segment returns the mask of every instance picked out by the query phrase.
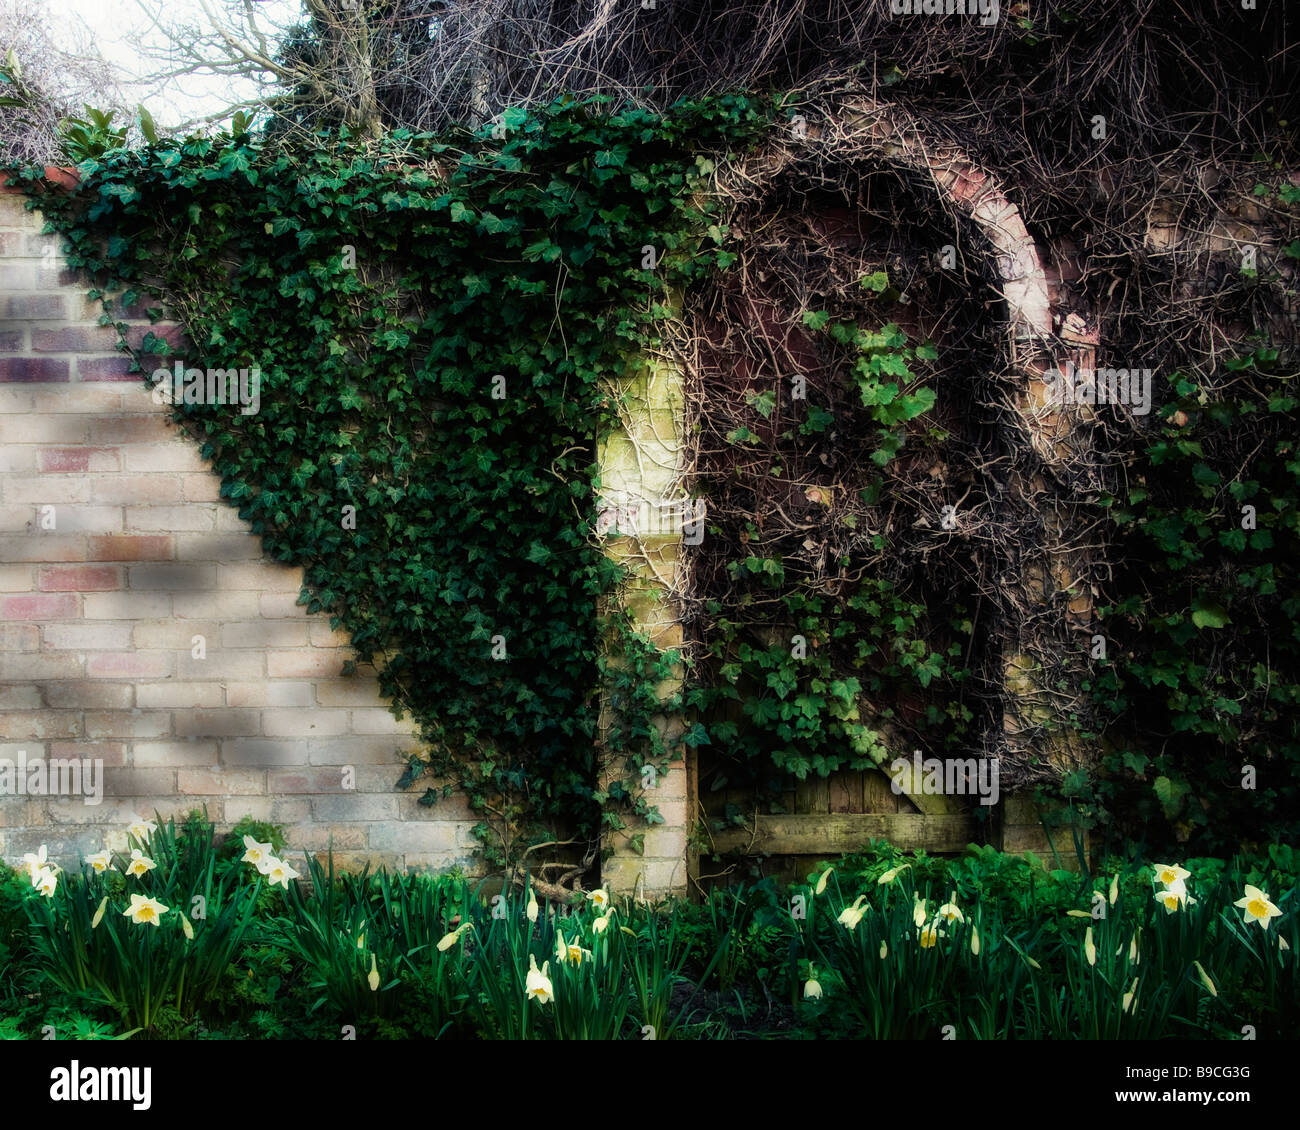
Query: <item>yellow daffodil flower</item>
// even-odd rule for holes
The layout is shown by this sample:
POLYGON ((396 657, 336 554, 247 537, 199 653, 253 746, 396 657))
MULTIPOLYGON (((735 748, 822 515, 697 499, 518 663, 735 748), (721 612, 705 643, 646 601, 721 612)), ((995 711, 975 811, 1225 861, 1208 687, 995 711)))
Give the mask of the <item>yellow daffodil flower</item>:
POLYGON ((964 922, 964 917, 962 913, 955 903, 950 902, 941 906, 938 912, 938 917, 943 919, 946 923, 959 922, 964 922))
POLYGON ((810 966, 809 977, 805 984, 803 993, 804 999, 822 999, 822 988, 819 983, 815 978, 815 969, 810 966))
POLYGON ((1167 914, 1172 914, 1182 907, 1194 904, 1196 900, 1187 895, 1185 889, 1171 889, 1154 892, 1154 898, 1164 906, 1167 914))
POLYGON ((37 853, 28 853, 23 856, 23 862, 28 868, 29 879, 34 883, 37 873, 48 866, 47 857, 47 846, 42 844, 37 853))
POLYGON ((57 885, 57 874, 48 867, 43 867, 38 870, 33 878, 32 886, 37 889, 42 897, 53 898, 57 885))
POLYGON ((125 874, 129 876, 139 877, 156 868, 157 864, 151 859, 145 857, 139 849, 132 849, 131 860, 126 867, 125 874))
POLYGON ((1093 938, 1092 926, 1090 926, 1086 929, 1084 944, 1084 950, 1085 956, 1090 966, 1095 966, 1096 962, 1097 953, 1093 938))
POLYGON ((828 880, 834 869, 833 867, 827 869, 820 877, 815 888, 815 895, 819 895, 823 894, 826 888, 828 880))
POLYGON ((1252 885, 1245 885, 1243 898, 1237 901, 1232 905, 1244 909, 1244 924, 1248 925, 1253 921, 1260 922, 1261 928, 1268 930, 1269 920, 1282 914, 1279 908, 1271 902, 1267 893, 1252 885))
POLYGON ((246 850, 240 862, 248 862, 260 867, 261 863, 272 854, 273 846, 270 842, 264 843, 259 843, 251 835, 244 835, 243 842, 246 850))
POLYGON ((867 895, 859 895, 851 907, 844 907, 836 921, 850 931, 854 930, 866 912, 865 904, 867 895))
POLYGON ((888 870, 879 877, 877 881, 877 885, 886 885, 892 883, 902 871, 908 869, 911 865, 900 865, 888 870))
POLYGON ((96 873, 103 873, 109 870, 116 870, 112 863, 112 856, 109 851, 105 850, 87 857, 86 861, 96 873))
POLYGON ((289 885, 289 880, 299 878, 299 873, 283 860, 272 857, 269 861, 269 865, 264 873, 268 879, 269 886, 282 885, 287 892, 289 885))
POLYGON ((1178 864, 1154 864, 1155 881, 1167 886, 1186 879, 1190 877, 1190 873, 1178 864))
POLYGON ((592 901, 597 910, 604 910, 609 905, 610 897, 607 891, 601 887, 588 893, 587 898, 592 901))
POLYGON ((91 928, 94 929, 100 924, 104 915, 109 901, 107 897, 104 897, 101 902, 95 914, 92 919, 91 928))
POLYGON ((526 978, 526 997, 536 1001, 541 1006, 551 1001, 554 995, 552 983, 549 978, 549 962, 545 962, 540 972, 537 968, 535 955, 530 954, 530 968, 526 978))
POLYGON ((150 835, 157 829, 157 824, 151 820, 137 819, 130 823, 127 828, 127 834, 142 843, 147 842, 150 835))
POLYGON ((380 982, 380 977, 377 968, 376 956, 372 953, 371 964, 371 968, 367 978, 368 984, 371 991, 374 992, 378 990, 380 982))
POLYGON ((936 922, 931 923, 923 929, 920 935, 919 941, 922 948, 933 948, 937 943, 938 938, 944 936, 944 931, 937 929, 937 919, 936 922))
POLYGON ((131 901, 128 909, 122 912, 123 916, 129 917, 133 923, 159 925, 160 918, 169 908, 154 899, 138 894, 131 894, 131 901))

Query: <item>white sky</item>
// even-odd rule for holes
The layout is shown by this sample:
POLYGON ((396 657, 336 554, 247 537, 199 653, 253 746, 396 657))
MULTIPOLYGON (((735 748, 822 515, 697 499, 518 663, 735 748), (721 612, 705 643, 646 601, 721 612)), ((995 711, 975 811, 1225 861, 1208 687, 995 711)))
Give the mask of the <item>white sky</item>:
MULTIPOLYGON (((169 40, 154 28, 138 0, 43 0, 42 7, 49 13, 51 20, 66 36, 72 36, 78 23, 88 28, 103 57, 120 71, 124 93, 130 106, 143 102, 161 128, 217 112, 226 106, 254 93, 254 86, 224 76, 200 75, 173 80, 164 87, 139 84, 143 76, 165 68, 165 62, 145 56, 142 47, 169 50, 169 40)), ((265 16, 264 31, 293 21, 301 10, 301 0, 254 0, 260 17, 265 16)), ((148 7, 163 10, 165 21, 204 23, 204 15, 198 0, 144 0, 148 7)), ((225 7, 221 0, 208 0, 215 11, 225 7)))

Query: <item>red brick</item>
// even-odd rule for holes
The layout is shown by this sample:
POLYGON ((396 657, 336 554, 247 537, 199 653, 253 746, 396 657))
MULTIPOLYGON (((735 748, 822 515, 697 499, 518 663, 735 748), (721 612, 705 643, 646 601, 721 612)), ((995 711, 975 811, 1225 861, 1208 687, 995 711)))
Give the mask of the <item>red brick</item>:
MULTIPOLYGON (((133 349, 140 350, 145 336, 151 333, 157 338, 165 340, 170 344, 174 352, 183 352, 186 344, 183 331, 178 324, 161 322, 152 325, 130 326, 127 331, 127 340, 133 349)), ((165 358, 158 356, 158 365, 167 367, 165 358)))
POLYGON ((34 329, 32 333, 32 349, 37 352, 72 353, 102 353, 112 351, 117 344, 118 338, 116 329, 106 327, 70 327, 56 330, 34 329))
POLYGON ((143 378, 140 372, 129 372, 131 362, 130 358, 122 357, 106 358, 102 357, 88 358, 77 359, 77 371, 79 379, 84 382, 94 382, 109 381, 116 382, 139 381, 143 378))
POLYGON ((39 470, 46 473, 69 472, 88 472, 92 471, 91 458, 95 459, 94 471, 120 470, 120 454, 115 448, 73 447, 45 448, 40 451, 39 470))
POLYGON ((167 560, 173 560, 172 536, 168 535, 108 535, 104 536, 91 536, 87 560, 98 562, 126 561, 131 562, 167 560))
POLYGON ((66 315, 63 295, 22 295, 7 297, 0 305, 0 309, 6 319, 21 320, 62 320, 66 315))
POLYGON ((79 603, 75 595, 28 595, 9 597, 0 602, 0 617, 7 620, 41 620, 75 618, 79 616, 79 603))
POLYGON ((118 567, 99 565, 76 565, 72 566, 51 566, 40 568, 39 589, 46 592, 74 592, 111 591, 121 587, 120 572, 118 567))
POLYGON ((170 674, 170 655, 130 653, 101 653, 87 656, 86 673, 88 677, 128 677, 161 678, 170 674))
POLYGON ((0 352, 19 352, 22 348, 22 334, 16 331, 0 332, 0 352))
POLYGON ((0 358, 0 382, 69 382, 69 363, 65 360, 46 358, 0 358))

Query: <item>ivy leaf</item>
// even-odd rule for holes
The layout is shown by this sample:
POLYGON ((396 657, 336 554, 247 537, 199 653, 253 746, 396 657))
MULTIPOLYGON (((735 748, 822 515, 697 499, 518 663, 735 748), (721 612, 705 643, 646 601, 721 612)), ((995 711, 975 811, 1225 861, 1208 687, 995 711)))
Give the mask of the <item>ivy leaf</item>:
POLYGON ((1197 628, 1224 628, 1230 621, 1229 614, 1223 606, 1213 601, 1198 597, 1192 603, 1192 621, 1197 628))

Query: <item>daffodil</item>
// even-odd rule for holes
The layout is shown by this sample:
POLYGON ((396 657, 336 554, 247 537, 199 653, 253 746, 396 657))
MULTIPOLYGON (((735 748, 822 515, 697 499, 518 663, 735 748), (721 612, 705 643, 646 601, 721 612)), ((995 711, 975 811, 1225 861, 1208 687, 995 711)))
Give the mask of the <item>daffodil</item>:
POLYGON ((1184 880, 1192 874, 1178 864, 1155 864, 1154 869, 1155 881, 1168 886, 1176 882, 1184 880))
POLYGON ((471 928, 472 922, 468 921, 445 935, 437 944, 437 950, 440 952, 445 952, 458 942, 463 934, 471 928))
POLYGON ((809 977, 805 984, 803 993, 804 999, 822 999, 822 987, 815 977, 815 969, 810 966, 809 977))
POLYGON ((854 930, 866 912, 865 904, 867 895, 859 895, 851 907, 844 907, 836 921, 850 931, 854 930))
POLYGON ((96 928, 101 922, 106 910, 109 901, 106 895, 102 900, 95 914, 92 919, 91 926, 92 930, 96 928))
POLYGON ((977 928, 972 926, 971 931, 970 946, 971 952, 973 956, 978 956, 980 951, 980 940, 977 928))
POLYGON ((1244 924, 1248 925, 1253 921, 1260 922, 1261 928, 1268 930, 1269 920, 1282 914, 1279 908, 1270 901, 1268 894, 1251 885, 1245 885, 1243 898, 1237 901, 1232 905, 1244 909, 1244 924))
POLYGON ((131 849, 131 859, 125 870, 126 875, 138 877, 157 867, 156 862, 144 856, 139 849, 131 849))
POLYGON ((1124 994, 1122 1000, 1122 1012, 1127 1013, 1135 997, 1136 989, 1139 979, 1135 977, 1130 987, 1129 991, 1124 994))
POLYGON ((1135 930, 1131 938, 1128 957, 1130 964, 1138 964, 1140 961, 1140 956, 1138 944, 1138 933, 1140 932, 1135 930))
POLYGON ((1186 894, 1185 889, 1171 889, 1153 892, 1155 899, 1163 905, 1167 914, 1172 914, 1184 906, 1192 904, 1196 901, 1186 894))
POLYGON ((57 874, 48 867, 41 867, 35 874, 32 881, 32 885, 43 897, 52 898, 57 886, 57 874))
POLYGON ((1203 983, 1212 996, 1217 998, 1217 990, 1214 984, 1198 961, 1194 961, 1193 964, 1197 971, 1203 983))
POLYGON ((944 936, 944 931, 937 929, 937 920, 923 928, 919 938, 919 942, 922 948, 932 948, 937 944, 938 938, 944 936))
POLYGON ((368 984, 371 991, 374 992, 378 990, 380 982, 380 977, 377 968, 376 956, 372 953, 371 958, 371 968, 367 978, 368 984))
POLYGON ((825 890, 830 876, 835 868, 831 867, 826 870, 820 877, 815 888, 815 895, 821 895, 825 890))
POLYGON ((911 865, 901 865, 888 870, 879 877, 877 881, 877 885, 886 885, 892 883, 902 871, 908 869, 911 865))
POLYGON ((526 911, 527 920, 531 923, 536 923, 539 913, 539 907, 534 893, 530 890, 526 911))
POLYGON ((607 891, 601 887, 588 893, 587 897, 593 904, 597 910, 604 910, 610 901, 610 897, 607 891))
POLYGON ((112 856, 109 851, 104 850, 87 857, 86 861, 96 873, 103 873, 109 870, 116 870, 112 863, 112 856))
POLYGON ((183 933, 187 940, 193 941, 195 935, 192 925, 186 916, 182 913, 178 912, 180 919, 183 933))
POLYGON ((137 893, 130 896, 130 906, 121 914, 131 919, 133 923, 158 925, 162 914, 166 912, 169 908, 154 899, 146 897, 137 893))
POLYGON ((914 923, 918 929, 924 926, 928 918, 925 900, 917 896, 914 905, 914 923))
POLYGON ((1119 892, 1119 877, 1117 873, 1112 879, 1109 891, 1109 903, 1112 907, 1116 904, 1119 892))
POLYGON ((1072 909, 1066 912, 1067 916, 1072 917, 1090 919, 1092 914, 1088 911, 1072 909))
POLYGON ((28 853, 23 856, 23 863, 28 867, 29 878, 34 882, 37 873, 42 869, 47 867, 47 846, 43 843, 36 853, 28 853))
POLYGON ((265 843, 259 843, 251 835, 244 835, 243 842, 246 850, 240 861, 259 865, 272 854, 273 845, 269 842, 265 843))
POLYGON ((1086 959, 1090 966, 1095 966, 1096 962, 1097 953, 1093 938, 1092 926, 1090 926, 1086 929, 1084 944, 1084 951, 1086 959))
POLYGON ((593 920, 592 925, 593 933, 600 934, 604 932, 608 926, 610 920, 608 915, 604 915, 593 920))
POLYGON ((155 822, 142 819, 136 819, 127 826, 127 834, 141 843, 146 843, 152 833, 156 830, 157 826, 155 822))
POLYGON ((289 880, 299 878, 299 873, 286 862, 277 858, 272 858, 268 867, 264 873, 267 877, 270 886, 281 885, 287 892, 289 885, 289 880))
POLYGON ((553 999, 553 985, 549 978, 549 961, 545 963, 540 971, 537 969, 535 955, 530 954, 530 968, 526 978, 526 997, 535 1000, 542 1006, 553 999))
POLYGON ((939 918, 943 919, 946 923, 959 922, 964 922, 964 917, 962 913, 955 903, 950 902, 941 906, 937 913, 939 918))
POLYGON ((635 931, 627 927, 620 927, 620 930, 624 933, 632 937, 636 937, 635 931))
POLYGON ((1285 937, 1279 934, 1278 938, 1279 948, 1280 951, 1285 951, 1291 948, 1285 937))

